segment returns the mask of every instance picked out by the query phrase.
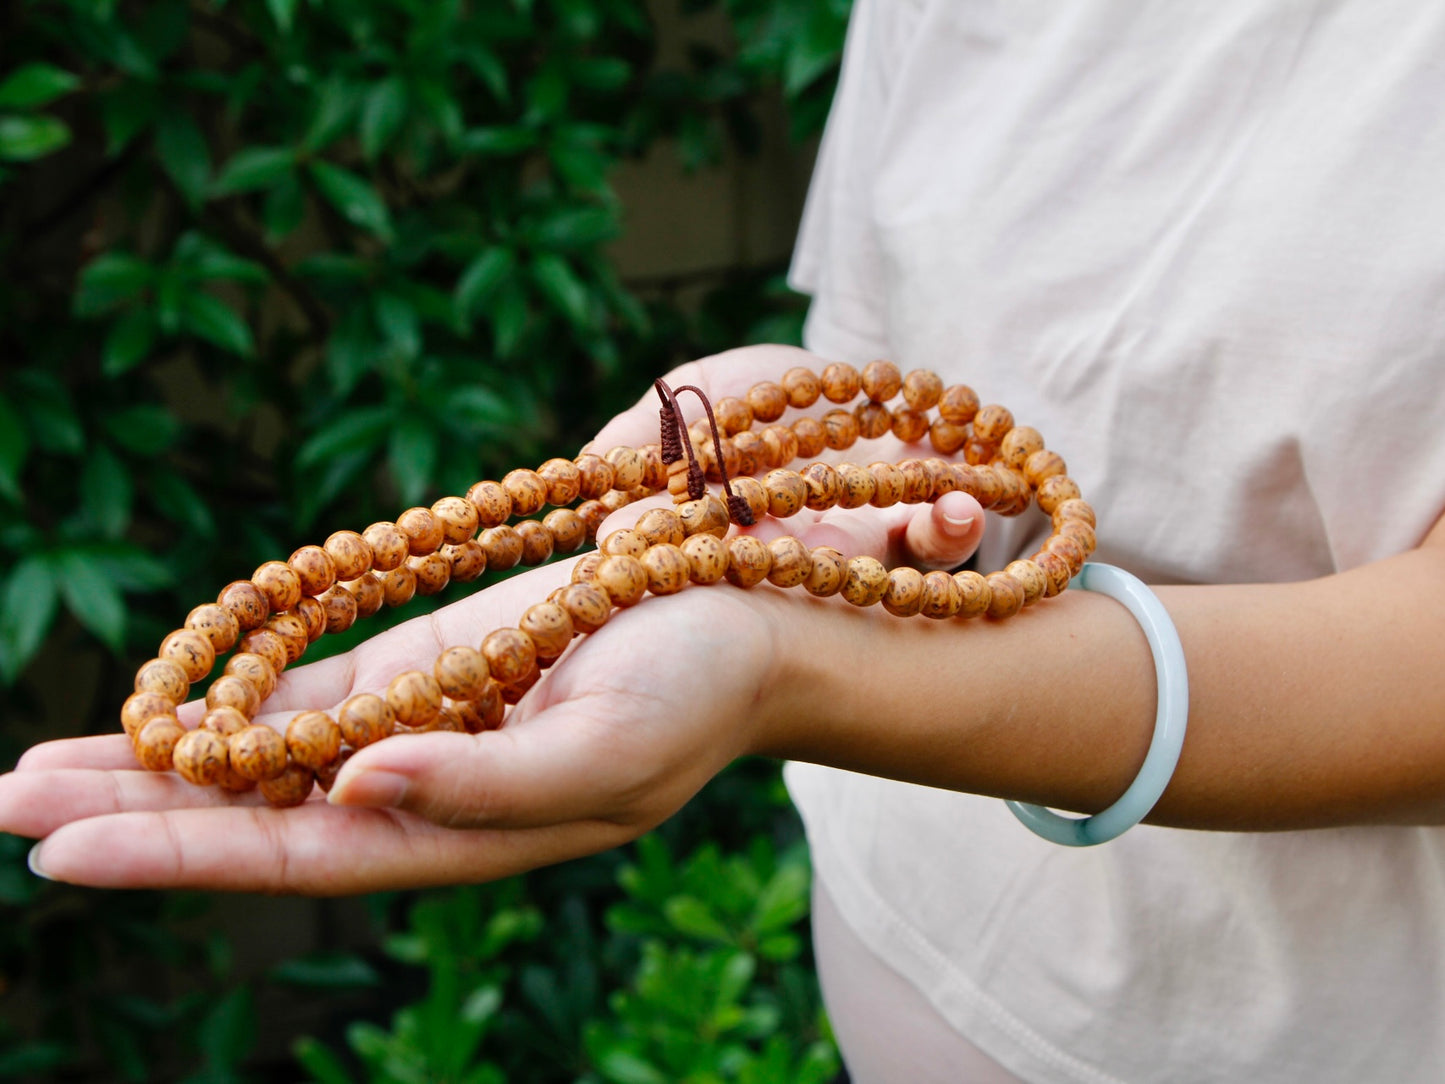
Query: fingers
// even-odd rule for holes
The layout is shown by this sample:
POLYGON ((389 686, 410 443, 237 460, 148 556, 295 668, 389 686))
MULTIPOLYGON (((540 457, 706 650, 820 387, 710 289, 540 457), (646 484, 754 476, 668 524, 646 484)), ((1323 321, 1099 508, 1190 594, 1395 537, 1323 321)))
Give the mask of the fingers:
POLYGON ((520 832, 495 831, 455 832, 406 814, 368 809, 340 809, 314 799, 295 809, 211 808, 126 813, 91 818, 60 827, 32 852, 32 863, 44 877, 102 887, 156 887, 333 895, 491 880, 616 846, 630 837, 626 831, 604 822, 588 822, 520 832))
POLYGON ((31 748, 22 755, 14 770, 18 773, 44 771, 60 768, 121 769, 135 769, 137 764, 130 740, 123 733, 116 734, 50 741, 31 748))
POLYGON ((952 492, 941 495, 933 504, 919 507, 908 520, 903 536, 904 561, 919 568, 936 569, 952 569, 964 563, 974 553, 982 538, 985 520, 982 508, 974 497, 962 492, 952 492))

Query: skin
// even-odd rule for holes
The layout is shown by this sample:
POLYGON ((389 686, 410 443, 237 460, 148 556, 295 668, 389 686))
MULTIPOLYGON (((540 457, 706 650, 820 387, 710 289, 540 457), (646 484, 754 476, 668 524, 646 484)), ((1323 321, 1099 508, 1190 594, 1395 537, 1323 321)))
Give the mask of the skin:
MULTIPOLYGON (((1154 720, 1154 674, 1145 640, 1131 616, 1110 598, 1073 591, 1002 623, 902 619, 764 586, 746 592, 726 586, 689 590, 624 611, 573 649, 520 704, 505 729, 473 736, 442 732, 383 742, 353 756, 330 795, 285 811, 139 770, 122 734, 49 743, 33 748, 0 784, 0 829, 44 840, 31 861, 46 877, 94 885, 190 887, 331 894, 491 879, 616 846, 664 821, 734 757, 753 754, 801 759, 933 785, 1090 812, 1109 804, 1127 785, 1143 759, 1154 720)), ((1198 829, 1275 830, 1350 824, 1438 824, 1445 816, 1445 695, 1433 646, 1445 641, 1445 527, 1438 523, 1415 550, 1341 574, 1293 584, 1159 588, 1180 632, 1190 669, 1190 726, 1178 770, 1150 821, 1198 829)), ((347 655, 286 672, 261 721, 280 727, 300 708, 332 709, 355 692, 380 690, 399 671, 429 667, 439 651, 508 624, 569 575, 567 563, 538 569, 371 640, 347 655)), ((810 543, 938 568, 959 563, 977 544, 983 522, 972 499, 953 493, 933 506, 823 514, 755 527, 756 534, 799 533, 810 543)), ((781 347, 745 349, 682 368, 668 378, 726 396, 815 358, 781 347)), ((597 448, 655 440, 656 406, 646 399, 599 434, 597 448)), ((641 514, 634 506, 604 524, 604 534, 641 514)), ((909 453, 879 441, 877 459, 909 453)))

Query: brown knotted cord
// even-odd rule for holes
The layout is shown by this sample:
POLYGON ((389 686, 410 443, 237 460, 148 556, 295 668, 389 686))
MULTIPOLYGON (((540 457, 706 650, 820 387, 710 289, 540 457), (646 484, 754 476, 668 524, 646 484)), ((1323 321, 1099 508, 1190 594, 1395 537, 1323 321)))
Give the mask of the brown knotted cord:
MULTIPOLYGON (((726 497, 726 506, 733 521, 742 526, 751 526, 756 522, 750 507, 745 500, 733 493, 728 475, 719 428, 716 422, 712 405, 706 394, 695 385, 685 385, 677 389, 678 393, 690 391, 699 399, 706 413, 711 430, 718 467, 726 497)), ((702 494, 692 494, 690 485, 689 492, 693 499, 698 499, 702 494)), ((681 419, 679 414, 678 423, 681 428, 681 419)))

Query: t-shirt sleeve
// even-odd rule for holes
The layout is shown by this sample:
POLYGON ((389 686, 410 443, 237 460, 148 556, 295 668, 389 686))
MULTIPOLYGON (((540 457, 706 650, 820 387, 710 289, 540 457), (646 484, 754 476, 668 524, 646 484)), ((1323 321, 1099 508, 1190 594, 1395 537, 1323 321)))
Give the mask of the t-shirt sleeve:
POLYGON ((845 45, 841 75, 809 189, 789 277, 791 287, 813 298, 804 332, 805 346, 825 358, 861 363, 890 353, 885 318, 882 257, 874 234, 872 204, 880 133, 887 122, 892 77, 903 60, 919 10, 908 0, 855 0, 845 45))

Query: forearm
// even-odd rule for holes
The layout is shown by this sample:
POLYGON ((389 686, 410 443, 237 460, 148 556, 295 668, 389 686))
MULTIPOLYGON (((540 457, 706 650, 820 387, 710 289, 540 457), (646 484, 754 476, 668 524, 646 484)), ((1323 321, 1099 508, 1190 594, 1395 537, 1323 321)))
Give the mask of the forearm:
MULTIPOLYGON (((1421 549, 1344 574, 1296 584, 1159 588, 1179 631, 1190 670, 1189 732, 1174 779, 1150 819, 1154 823, 1212 829, 1277 829, 1378 822, 1433 823, 1445 818, 1445 682, 1436 677, 1445 633, 1445 550, 1421 549)), ((754 743, 755 751, 944 787, 1089 812, 1105 807, 1127 787, 1147 752, 1155 712, 1155 676, 1146 640, 1127 610, 1107 597, 1072 591, 1003 623, 932 622, 790 598, 770 607, 781 641, 774 693, 754 743)))

